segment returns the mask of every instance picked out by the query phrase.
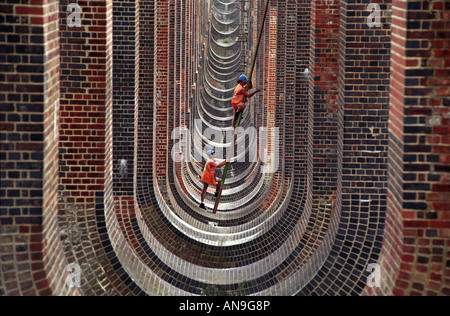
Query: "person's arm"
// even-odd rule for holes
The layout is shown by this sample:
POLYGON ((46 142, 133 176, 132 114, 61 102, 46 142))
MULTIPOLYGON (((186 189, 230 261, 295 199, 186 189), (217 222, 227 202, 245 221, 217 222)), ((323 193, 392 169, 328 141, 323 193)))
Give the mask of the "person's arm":
POLYGON ((221 163, 217 165, 217 168, 221 168, 227 164, 228 163, 228 159, 226 160, 221 163))
POLYGON ((224 166, 227 162, 226 159, 225 161, 219 164, 215 163, 217 162, 212 161, 209 163, 210 167, 211 169, 211 167, 216 168, 220 168, 224 166))
POLYGON ((257 93, 261 91, 262 90, 256 89, 254 92, 250 93, 245 90, 243 90, 243 95, 248 98, 254 97, 253 96, 257 93))

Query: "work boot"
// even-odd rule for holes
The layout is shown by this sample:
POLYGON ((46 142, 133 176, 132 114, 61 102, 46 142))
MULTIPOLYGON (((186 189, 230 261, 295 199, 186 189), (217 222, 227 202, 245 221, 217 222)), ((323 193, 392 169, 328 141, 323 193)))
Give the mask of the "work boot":
POLYGON ((206 210, 206 208, 204 204, 205 203, 201 203, 199 206, 200 208, 206 210))

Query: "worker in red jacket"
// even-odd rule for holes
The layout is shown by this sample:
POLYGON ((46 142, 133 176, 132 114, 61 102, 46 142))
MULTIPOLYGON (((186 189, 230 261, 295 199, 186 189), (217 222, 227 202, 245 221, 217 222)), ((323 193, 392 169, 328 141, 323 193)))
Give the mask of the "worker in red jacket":
POLYGON ((226 165, 226 163, 230 162, 229 158, 218 165, 215 161, 215 150, 211 150, 207 152, 208 158, 204 168, 201 180, 203 184, 203 190, 201 196, 201 203, 199 207, 206 210, 204 203, 205 196, 209 185, 216 186, 216 191, 215 196, 217 197, 219 189, 221 184, 221 180, 215 176, 215 169, 220 168, 226 165))

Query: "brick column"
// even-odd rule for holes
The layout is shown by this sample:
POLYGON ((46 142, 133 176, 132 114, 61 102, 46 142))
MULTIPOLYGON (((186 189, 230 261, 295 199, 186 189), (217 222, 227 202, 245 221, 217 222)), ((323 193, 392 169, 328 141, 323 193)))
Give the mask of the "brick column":
POLYGON ((339 183, 342 190, 342 210, 349 210, 353 200, 356 204, 353 209, 375 210, 383 211, 384 207, 386 180, 387 146, 387 130, 389 105, 388 101, 389 89, 390 26, 387 20, 389 0, 378 1, 381 7, 382 21, 381 27, 370 28, 365 20, 369 14, 366 3, 362 1, 351 2, 343 0, 341 7, 341 28, 339 88, 339 104, 340 126, 343 132, 342 137, 339 141, 342 162, 339 177, 339 183), (359 201, 370 201, 364 203, 359 201))
POLYGON ((125 1, 114 1, 113 11, 114 23, 113 48, 113 59, 114 64, 113 69, 113 140, 114 196, 133 196, 133 180, 135 161, 134 157, 135 137, 135 120, 139 109, 138 105, 139 59, 139 1, 133 0, 125 1))
POLYGON ((154 87, 155 83, 153 78, 154 74, 154 61, 155 55, 154 51, 155 45, 155 1, 140 0, 139 25, 140 38, 139 41, 139 83, 138 98, 139 96, 138 109, 136 112, 135 131, 135 144, 134 153, 136 161, 135 190, 135 196, 140 198, 142 195, 142 189, 147 187, 152 178, 152 166, 154 146, 153 143, 153 119, 154 87))
POLYGON ((190 50, 191 36, 190 34, 191 30, 191 23, 187 21, 191 21, 190 9, 193 4, 191 2, 183 1, 182 6, 182 24, 184 28, 182 33, 184 38, 181 39, 182 41, 180 49, 181 62, 180 71, 181 72, 180 76, 180 92, 181 96, 180 105, 180 113, 178 126, 182 127, 186 127, 186 118, 187 108, 191 92, 190 82, 188 74, 191 70, 189 67, 190 50))
POLYGON ((448 262, 448 256, 450 244, 450 179, 448 175, 450 168, 450 113, 449 109, 450 101, 450 65, 449 12, 448 2, 410 1, 396 1, 393 6, 392 31, 393 42, 392 55, 391 109, 389 130, 391 139, 389 149, 390 160, 389 173, 388 210, 383 267, 391 273, 386 276, 386 282, 395 283, 393 293, 397 295, 450 295, 450 268, 448 262))
POLYGON ((60 218, 61 234, 67 246, 65 250, 68 261, 80 264, 82 272, 82 291, 84 295, 93 295, 117 293, 116 281, 120 284, 118 272, 120 265, 110 244, 107 228, 107 222, 114 222, 113 193, 113 120, 112 113, 113 97, 112 88, 113 53, 112 32, 113 5, 112 0, 90 1, 78 1, 81 11, 81 25, 72 27, 67 22, 69 15, 66 7, 75 1, 60 0, 61 61, 60 156, 60 218), (103 266, 101 273, 95 267, 103 266))
MULTIPOLYGON (((272 1, 269 5, 264 28, 265 27, 260 46, 260 51, 258 55, 260 62, 256 64, 261 65, 260 79, 262 91, 260 99, 260 103, 266 106, 260 110, 262 114, 262 120, 261 125, 265 127, 270 131, 275 127, 276 118, 275 117, 277 101, 277 52, 278 46, 277 37, 278 19, 277 21, 278 11, 278 4, 276 1, 272 1)), ((270 156, 274 151, 274 140, 271 133, 267 132, 267 155, 270 156)), ((258 27, 261 27, 263 14, 265 7, 265 5, 259 7, 261 18, 258 18, 258 27)), ((260 152, 261 156, 265 154, 264 152, 260 152)), ((256 76, 258 76, 258 72, 255 72, 256 76)))
MULTIPOLYGON (((278 49, 277 45, 278 19, 278 3, 274 3, 277 6, 271 5, 267 16, 267 20, 269 27, 268 61, 267 76, 268 81, 267 86, 267 125, 268 131, 274 128, 276 119, 275 118, 277 104, 283 101, 284 97, 276 93, 279 92, 277 84, 277 53, 278 49)), ((274 140, 270 132, 269 132, 267 138, 267 155, 270 156, 274 151, 274 140)))
MULTIPOLYGON (((288 23, 291 27, 295 27, 297 32, 295 55, 295 59, 297 66, 295 77, 295 86, 296 92, 295 96, 294 117, 295 138, 294 141, 294 172, 297 172, 297 177, 302 178, 307 176, 308 143, 308 101, 308 77, 304 72, 308 67, 310 50, 309 46, 310 40, 311 14, 311 2, 307 0, 296 1, 296 8, 294 12, 297 16, 297 25, 294 26, 288 23)), ((290 34, 289 27, 287 32, 290 34)), ((296 193, 300 193, 299 189, 296 193)))
MULTIPOLYGON (((61 66, 62 70, 61 83, 61 119, 60 162, 61 168, 60 193, 66 197, 72 197, 75 204, 89 208, 95 207, 97 197, 101 197, 111 184, 112 169, 112 33, 112 1, 85 1, 82 5, 82 27, 69 27, 62 18, 61 26, 61 66)), ((61 11, 65 12, 70 0, 61 5, 61 11)))
MULTIPOLYGON (((366 282, 368 264, 376 263, 381 250, 380 243, 383 237, 386 205, 388 131, 389 105, 390 41, 390 0, 375 1, 380 5, 381 24, 371 28, 367 21, 369 14, 367 1, 357 0, 341 0, 341 10, 339 62, 338 131, 338 175, 336 209, 340 215, 340 230, 345 233, 345 242, 353 244, 358 236, 364 234, 365 242, 363 251, 370 252, 370 258, 364 256, 362 248, 356 245, 352 250, 353 256, 360 256, 361 264, 348 264, 348 268, 366 282)), ((341 250, 340 255, 346 253, 341 250)))
POLYGON ((0 223, 0 267, 3 283, 0 287, 0 295, 50 295, 56 293, 63 295, 77 294, 77 291, 64 286, 68 275, 65 271, 64 257, 59 239, 57 220, 58 151, 59 87, 59 44, 58 23, 59 1, 49 1, 23 1, 19 4, 3 3, 0 7, 0 100, 1 105, 0 124, 1 196, 0 223))
POLYGON ((154 177, 158 182, 165 181, 168 170, 168 138, 170 134, 168 130, 169 98, 174 94, 169 88, 170 75, 169 71, 170 63, 170 52, 169 48, 170 42, 170 14, 171 1, 157 1, 155 5, 155 32, 154 51, 155 55, 154 92, 154 131, 153 138, 154 150, 153 155, 154 177))
POLYGON ((339 39, 339 0, 330 1, 324 0, 317 0, 311 2, 311 35, 309 77, 309 127, 308 140, 309 151, 308 160, 309 175, 313 180, 309 182, 312 186, 314 198, 321 196, 328 199, 336 189, 337 165, 337 111, 339 39))

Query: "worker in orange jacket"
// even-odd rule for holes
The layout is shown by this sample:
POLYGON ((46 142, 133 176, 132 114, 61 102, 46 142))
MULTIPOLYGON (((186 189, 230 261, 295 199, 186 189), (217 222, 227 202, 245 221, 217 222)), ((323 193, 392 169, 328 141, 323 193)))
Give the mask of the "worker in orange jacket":
MULTIPOLYGON (((251 93, 247 92, 246 87, 248 83, 248 79, 244 74, 239 77, 237 88, 236 86, 232 100, 232 104, 234 112, 232 124, 232 127, 235 128, 240 113, 244 110, 246 106, 244 102, 244 97, 248 99, 252 97, 257 93, 262 90, 257 89, 251 93)), ((251 81, 249 84, 249 89, 253 89, 251 81)))
POLYGON ((199 207, 206 210, 204 203, 205 196, 209 185, 216 186, 216 191, 215 196, 217 197, 220 186, 222 181, 215 176, 215 169, 220 168, 226 165, 226 163, 230 162, 229 158, 218 165, 215 161, 215 151, 213 150, 207 151, 208 159, 204 167, 204 168, 201 180, 203 184, 203 190, 201 196, 201 203, 199 207))

